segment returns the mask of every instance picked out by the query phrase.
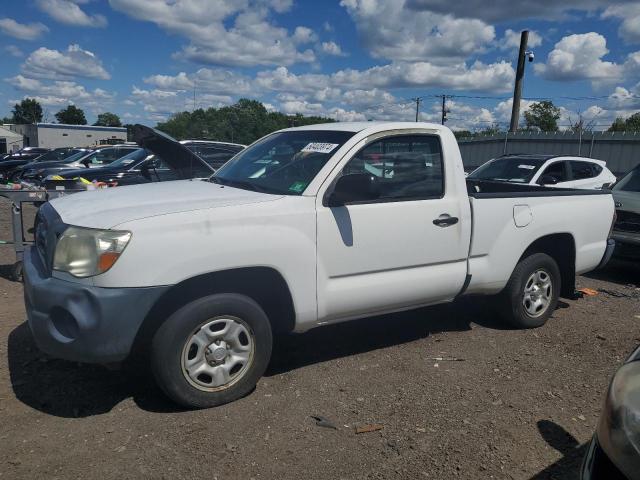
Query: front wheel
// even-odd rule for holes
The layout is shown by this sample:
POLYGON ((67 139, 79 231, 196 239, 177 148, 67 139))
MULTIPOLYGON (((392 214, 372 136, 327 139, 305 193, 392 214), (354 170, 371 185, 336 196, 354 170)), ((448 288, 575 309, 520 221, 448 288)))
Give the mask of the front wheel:
POLYGON ((535 253, 521 260, 516 266, 504 290, 498 295, 497 302, 499 311, 504 320, 517 328, 534 328, 543 326, 556 308, 561 287, 561 275, 557 264, 553 258, 543 253, 535 253))
POLYGON ((174 401, 188 408, 204 408, 221 405, 243 397, 251 391, 266 369, 270 359, 272 347, 272 332, 267 316, 257 303, 248 297, 236 294, 215 294, 188 303, 173 314, 162 324, 153 337, 151 349, 151 366, 158 385, 174 401))

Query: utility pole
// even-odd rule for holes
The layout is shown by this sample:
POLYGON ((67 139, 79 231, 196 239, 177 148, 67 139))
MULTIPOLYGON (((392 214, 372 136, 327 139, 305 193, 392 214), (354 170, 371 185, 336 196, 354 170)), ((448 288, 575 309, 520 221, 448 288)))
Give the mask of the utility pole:
POLYGON ((415 121, 418 122, 419 120, 419 108, 421 100, 421 97, 417 97, 415 98, 416 104, 416 110, 415 121))
POLYGON ((442 101, 441 120, 441 124, 444 125, 447 120, 446 113, 447 115, 446 102, 446 95, 443 94, 442 97, 442 101))
MULTIPOLYGON (((525 30, 521 32, 521 37, 518 58, 514 92, 513 98, 511 122, 509 131, 514 133, 518 130, 518 126, 520 111, 520 104, 522 93, 522 86, 524 74, 526 50, 527 47, 529 31, 525 30)), ((534 58, 530 55, 530 59, 534 58)))

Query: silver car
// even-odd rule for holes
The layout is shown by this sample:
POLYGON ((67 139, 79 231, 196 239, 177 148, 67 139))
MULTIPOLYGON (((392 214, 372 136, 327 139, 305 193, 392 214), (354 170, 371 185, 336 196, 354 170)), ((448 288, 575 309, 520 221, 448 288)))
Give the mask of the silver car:
POLYGON ((613 232, 613 237, 616 242, 616 256, 637 260, 640 259, 640 165, 638 165, 621 179, 613 188, 613 195, 615 203, 617 218, 613 232))

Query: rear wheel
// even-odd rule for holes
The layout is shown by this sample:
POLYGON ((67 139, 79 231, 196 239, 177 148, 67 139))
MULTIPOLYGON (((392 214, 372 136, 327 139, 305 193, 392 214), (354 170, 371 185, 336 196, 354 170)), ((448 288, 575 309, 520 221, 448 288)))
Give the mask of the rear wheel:
POLYGON ((535 253, 521 260, 514 270, 505 289, 498 295, 497 302, 500 313, 504 320, 516 328, 535 328, 544 325, 555 309, 557 305, 561 284, 561 278, 558 266, 554 259, 548 255, 541 253, 535 253))
POLYGON ((268 318, 258 304, 246 296, 234 294, 216 294, 196 300, 184 306, 168 318, 156 332, 152 341, 151 356, 152 369, 158 384, 171 399, 185 407, 202 408, 216 406, 233 401, 249 393, 263 374, 270 360, 272 345, 272 334, 268 318))

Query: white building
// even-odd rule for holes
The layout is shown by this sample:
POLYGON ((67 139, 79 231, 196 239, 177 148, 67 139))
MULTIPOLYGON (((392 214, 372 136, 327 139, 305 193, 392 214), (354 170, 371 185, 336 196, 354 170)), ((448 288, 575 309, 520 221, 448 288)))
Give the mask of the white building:
POLYGON ((123 143, 127 140, 127 133, 126 128, 118 127, 109 127, 82 125, 73 125, 46 123, 39 123, 35 124, 18 124, 10 125, 10 130, 24 137, 24 146, 40 147, 45 148, 72 147, 86 147, 99 145, 123 143))
POLYGON ((17 133, 10 130, 10 125, 0 126, 0 154, 9 153, 21 149, 23 146, 23 136, 17 133))

